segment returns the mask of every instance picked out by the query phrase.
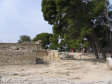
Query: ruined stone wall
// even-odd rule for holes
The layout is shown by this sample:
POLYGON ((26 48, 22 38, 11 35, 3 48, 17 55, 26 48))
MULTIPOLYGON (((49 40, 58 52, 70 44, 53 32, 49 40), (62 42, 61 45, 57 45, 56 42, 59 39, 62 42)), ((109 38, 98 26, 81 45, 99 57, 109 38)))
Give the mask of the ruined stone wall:
POLYGON ((56 60, 60 60, 60 56, 62 56, 60 55, 65 56, 65 52, 64 53, 56 51, 57 50, 43 50, 41 46, 41 43, 37 42, 38 43, 20 43, 22 44, 18 43, 0 43, 0 65, 7 64, 35 64, 39 62, 39 61, 44 62, 52 61, 53 59, 53 61, 56 60), (63 53, 64 55, 62 55, 63 53))
POLYGON ((59 52, 56 50, 47 50, 49 59, 52 60, 59 60, 59 52))
POLYGON ((40 54, 45 54, 41 52, 42 51, 41 44, 33 43, 21 43, 23 44, 15 43, 0 43, 0 65, 9 64, 36 64, 36 58, 40 52, 42 53, 40 54))
POLYGON ((41 43, 37 42, 38 43, 21 43, 23 44, 17 43, 0 43, 0 65, 9 64, 35 64, 39 62, 39 61, 46 62, 53 60, 57 60, 59 57, 58 53, 59 53, 58 51, 50 50, 43 50, 41 46, 41 43))
POLYGON ((11 50, 17 50, 19 51, 30 50, 28 51, 33 50, 41 51, 42 49, 40 44, 32 43, 0 43, 0 50, 8 50, 6 51, 11 50))
POLYGON ((0 52, 0 65, 9 64, 34 64, 37 62, 35 60, 36 56, 35 52, 29 52, 31 51, 28 52, 24 51, 26 52, 18 51, 12 51, 8 50, 10 51, 3 50, 1 51, 0 52))

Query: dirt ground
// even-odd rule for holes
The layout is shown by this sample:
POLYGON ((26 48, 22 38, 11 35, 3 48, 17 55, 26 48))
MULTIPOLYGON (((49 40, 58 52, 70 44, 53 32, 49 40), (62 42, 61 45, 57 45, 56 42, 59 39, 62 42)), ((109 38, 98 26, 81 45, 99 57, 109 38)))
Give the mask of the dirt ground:
POLYGON ((43 64, 29 65, 10 65, 0 66, 0 75, 1 73, 2 77, 11 78, 32 78, 36 79, 41 78, 54 78, 59 79, 57 78, 62 78, 74 81, 89 81, 87 82, 92 81, 100 81, 104 80, 102 81, 112 80, 112 71, 109 71, 107 68, 106 62, 102 60, 95 60, 95 58, 93 54, 79 54, 81 55, 81 59, 80 60, 80 56, 76 54, 75 57, 77 59, 73 60, 65 60, 51 61, 47 63, 43 64))

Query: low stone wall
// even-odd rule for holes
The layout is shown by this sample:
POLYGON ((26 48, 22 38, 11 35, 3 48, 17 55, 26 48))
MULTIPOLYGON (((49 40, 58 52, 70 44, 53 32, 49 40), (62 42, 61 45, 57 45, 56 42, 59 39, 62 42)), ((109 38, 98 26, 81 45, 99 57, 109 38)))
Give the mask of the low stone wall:
POLYGON ((59 52, 56 50, 47 50, 48 54, 49 61, 50 60, 59 60, 59 52))
POLYGON ((63 59, 70 60, 74 60, 75 58, 76 53, 68 52, 60 52, 56 50, 50 50, 46 51, 48 52, 48 58, 49 56, 51 60, 56 60, 63 59))
POLYGON ((0 52, 0 65, 9 64, 9 65, 12 64, 34 64, 36 63, 35 59, 36 61, 35 57, 36 59, 36 53, 34 52, 28 52, 14 51, 9 51, 3 50, 1 51, 0 52))
POLYGON ((28 51, 32 50, 36 50, 41 51, 42 49, 41 44, 30 42, 32 43, 0 43, 0 50, 8 50, 6 51, 11 50, 21 50, 19 51, 30 50, 28 51))
POLYGON ((41 43, 39 41, 35 43, 31 42, 32 43, 0 43, 0 65, 7 64, 35 64, 39 62, 40 61, 44 62, 54 60, 60 60, 61 56, 63 58, 68 58, 66 59, 71 58, 69 57, 74 55, 70 55, 70 53, 67 52, 59 52, 56 50, 43 50, 41 46, 41 43), (67 53, 69 54, 65 54, 67 53))
POLYGON ((38 59, 44 60, 42 62, 50 61, 50 56, 49 56, 47 51, 43 50, 45 51, 16 51, 8 50, 10 51, 4 50, 1 51, 0 49, 0 65, 7 65, 5 64, 11 65, 15 65, 16 63, 16 65, 31 64, 37 64, 38 63, 37 60, 38 59))
POLYGON ((37 51, 36 54, 36 63, 40 63, 47 62, 50 60, 48 56, 48 52, 45 50, 41 51, 37 51))
POLYGON ((12 64, 36 64, 36 58, 40 52, 41 55, 42 54, 43 54, 45 53, 40 51, 42 51, 41 45, 38 41, 38 43, 32 43, 34 42, 30 43, 20 43, 22 44, 18 43, 0 43, 0 65, 9 64, 9 65, 12 64))

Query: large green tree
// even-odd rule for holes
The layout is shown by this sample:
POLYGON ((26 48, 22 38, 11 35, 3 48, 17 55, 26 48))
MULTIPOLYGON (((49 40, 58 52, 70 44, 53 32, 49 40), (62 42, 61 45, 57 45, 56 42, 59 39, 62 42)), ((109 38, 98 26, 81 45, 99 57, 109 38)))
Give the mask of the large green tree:
POLYGON ((110 40, 103 37, 110 37, 109 34, 110 31, 108 27, 108 20, 105 15, 105 11, 106 9, 105 4, 105 0, 68 0, 42 0, 42 9, 43 15, 45 20, 49 22, 49 24, 53 25, 53 34, 57 34, 60 38, 66 41, 66 45, 70 47, 70 48, 74 48, 78 49, 80 47, 80 43, 81 44, 85 45, 86 43, 93 47, 95 51, 95 54, 97 59, 99 58, 98 53, 99 52, 101 52, 104 58, 106 58, 106 56, 103 50, 103 47, 104 49, 106 45, 107 46, 109 41, 106 40, 110 40), (84 38, 87 38, 87 40, 85 44, 84 38))
POLYGON ((50 44, 49 49, 52 49, 57 50, 58 46, 58 39, 59 39, 57 34, 53 34, 52 38, 51 36, 50 38, 51 46, 50 44))
POLYGON ((30 36, 26 35, 21 35, 18 41, 18 43, 29 42, 31 42, 31 40, 30 36))
POLYGON ((36 41, 41 40, 42 47, 45 49, 48 49, 49 45, 50 47, 51 41, 50 43, 50 38, 54 36, 53 35, 48 33, 39 33, 41 34, 37 34, 36 37, 31 41, 35 42, 36 41))

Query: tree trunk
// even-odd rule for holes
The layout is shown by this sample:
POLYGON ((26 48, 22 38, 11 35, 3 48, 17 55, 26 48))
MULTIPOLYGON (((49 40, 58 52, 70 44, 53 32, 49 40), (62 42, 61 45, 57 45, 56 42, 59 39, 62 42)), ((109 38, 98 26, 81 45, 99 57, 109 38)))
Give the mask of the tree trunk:
MULTIPOLYGON (((104 59, 106 60, 106 54, 104 52, 103 48, 101 44, 97 38, 97 37, 94 31, 93 30, 93 35, 96 46, 96 48, 97 46, 99 51, 100 49, 100 53, 101 52, 104 59)), ((97 52, 98 52, 98 51, 97 50, 97 52)))
POLYGON ((96 58, 97 59, 99 59, 98 50, 96 43, 95 41, 94 46, 96 58))
POLYGON ((94 53, 96 57, 96 59, 99 59, 98 50, 97 46, 95 42, 94 36, 92 34, 91 38, 91 42, 92 46, 94 49, 94 53))
POLYGON ((108 14, 109 14, 109 7, 108 9, 109 3, 108 5, 109 0, 105 0, 105 6, 106 8, 105 12, 104 12, 107 19, 109 25, 110 37, 110 45, 109 43, 110 47, 109 46, 110 50, 112 49, 111 38, 112 38, 111 34, 112 26, 112 22, 111 24, 110 18, 108 14))

